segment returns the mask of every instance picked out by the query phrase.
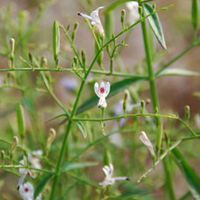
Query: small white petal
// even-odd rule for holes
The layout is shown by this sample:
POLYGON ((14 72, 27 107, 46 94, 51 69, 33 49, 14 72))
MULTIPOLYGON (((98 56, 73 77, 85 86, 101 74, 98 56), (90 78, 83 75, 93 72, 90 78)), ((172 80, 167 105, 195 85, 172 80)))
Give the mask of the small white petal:
POLYGON ((104 97, 100 97, 98 104, 98 107, 102 108, 106 108, 107 107, 107 103, 105 98, 104 97))
POLYGON ((103 9, 105 7, 100 6, 102 7, 99 7, 95 10, 91 12, 90 16, 93 18, 91 19, 97 23, 100 23, 98 22, 102 23, 101 22, 99 16, 99 10, 103 9))
POLYGON ((122 181, 129 180, 129 178, 127 177, 115 177, 115 179, 114 177, 115 181, 122 181))
POLYGON ((92 25, 96 27, 99 33, 103 36, 105 35, 104 33, 104 29, 101 22, 99 15, 99 10, 104 8, 102 7, 100 7, 95 10, 91 12, 90 16, 86 14, 82 13, 78 13, 78 15, 90 20, 92 25))
POLYGON ((94 86, 94 90, 97 96, 100 97, 99 90, 99 84, 96 82, 94 86))
POLYGON ((93 20, 92 17, 86 14, 80 12, 79 14, 78 12, 78 15, 86 19, 88 19, 92 21, 93 20))
POLYGON ((126 6, 128 10, 128 20, 130 24, 132 24, 136 22, 138 20, 139 20, 140 17, 138 9, 139 9, 139 6, 138 2, 128 2, 127 1, 126 6))
POLYGON ((134 1, 135 2, 131 1, 133 2, 127 2, 126 5, 129 10, 132 10, 133 8, 138 9, 139 7, 139 6, 138 2, 134 1))
POLYGON ((110 163, 109 166, 109 172, 112 177, 114 170, 114 169, 113 165, 110 163))
POLYGON ((103 169, 102 169, 105 175, 105 177, 109 177, 109 171, 108 166, 104 166, 103 169))
POLYGON ((32 151, 31 153, 33 156, 40 157, 43 155, 43 151, 41 150, 34 150, 36 151, 32 151))
POLYGON ((110 92, 110 83, 108 82, 107 81, 105 85, 106 93, 106 97, 110 92))
POLYGON ((105 82, 102 81, 100 84, 100 88, 102 88, 106 89, 105 86, 105 82))
POLYGON ((104 181, 99 183, 99 185, 102 185, 100 186, 105 187, 109 185, 112 185, 116 182, 114 181, 119 181, 128 180, 128 178, 126 177, 112 177, 114 169, 113 165, 111 164, 110 163, 107 167, 107 165, 103 167, 103 169, 105 176, 104 181))

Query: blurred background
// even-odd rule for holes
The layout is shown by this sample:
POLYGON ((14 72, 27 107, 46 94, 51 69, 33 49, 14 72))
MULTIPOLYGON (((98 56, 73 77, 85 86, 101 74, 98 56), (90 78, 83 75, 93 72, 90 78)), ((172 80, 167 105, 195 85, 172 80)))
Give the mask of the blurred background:
MULTIPOLYGON (((19 59, 16 67, 26 67, 23 58, 28 58, 28 52, 30 52, 35 56, 45 56, 48 60, 48 66, 53 66, 52 45, 52 24, 56 19, 65 26, 71 25, 72 28, 75 22, 79 22, 79 28, 77 34, 76 43, 79 48, 86 51, 88 61, 92 58, 94 46, 91 41, 92 35, 85 21, 77 15, 77 12, 89 13, 96 8, 102 5, 106 7, 115 1, 93 0, 55 0, 51 1, 39 0, 0 0, 0 68, 4 68, 8 67, 8 60, 9 38, 16 38, 16 53, 19 59)), ((2 99, 0 102, 0 130, 6 130, 9 134, 2 133, 2 137, 11 140, 17 128, 16 124, 13 124, 15 106, 16 102, 20 101, 22 93, 25 97, 23 100, 29 106, 30 110, 25 114, 29 131, 37 132, 42 141, 46 138, 45 134, 49 128, 53 126, 62 131, 57 122, 51 122, 45 123, 59 111, 52 99, 43 91, 38 95, 37 87, 35 92, 24 91, 1 87, 0 94, 2 99), (37 110, 37 114, 32 113, 37 110), (33 119, 36 125, 32 123, 33 119)), ((156 0, 157 7, 167 7, 167 9, 160 12, 159 16, 162 23, 168 49, 164 52, 155 39, 155 51, 157 53, 154 59, 154 68, 157 69, 191 44, 193 37, 193 29, 191 23, 191 1, 173 0, 162 1, 156 0)), ((194 124, 197 129, 200 129, 200 100, 198 92, 200 92, 200 81, 199 77, 163 77, 157 80, 162 112, 172 112, 177 113, 183 116, 185 105, 190 105, 194 124)), ((144 53, 142 35, 139 25, 128 35, 126 43, 129 44, 121 51, 120 62, 115 62, 116 68, 133 73, 140 71, 138 68, 143 67, 144 60, 144 53)), ((70 107, 73 102, 75 94, 74 90, 78 87, 79 80, 74 78, 73 73, 52 73, 55 92, 58 97, 65 105, 70 107)), ((187 54, 171 66, 175 68, 189 69, 200 73, 200 47, 193 49, 187 54)), ((3 200, 15 199, 16 192, 10 191, 10 187, 15 188, 17 183, 12 181, 13 177, 6 174, 0 171, 1 178, 0 183, 4 195, 0 196, 3 200)), ((62 42, 61 46, 62 50, 60 63, 64 67, 71 67, 72 51, 62 35, 62 42)), ((41 84, 37 77, 37 73, 27 73, 27 77, 20 79, 20 72, 18 79, 28 88, 32 88, 35 83, 39 85, 41 84), (32 80, 26 83, 26 79, 32 80)), ((126 8, 122 6, 115 10, 114 15, 114 22, 115 34, 121 30, 120 19, 121 10, 126 8)), ((179 186, 176 191, 178 196, 183 195, 186 190, 186 184, 178 173, 176 181, 179 186)), ((159 181, 158 186, 153 195, 158 199, 163 199, 163 189, 159 181)), ((6 79, 12 80, 14 74, 0 73, 0 84, 4 83, 6 79)), ((147 84, 142 89, 141 98, 145 99, 150 98, 147 84)), ((89 173, 92 178, 99 180, 103 175, 98 175, 95 169, 89 173)), ((196 170, 200 172, 199 165, 199 160, 194 159, 193 164, 196 170)), ((30 148, 40 148, 42 145, 36 142, 30 148)), ((109 68, 109 62, 107 57, 105 57, 105 68, 109 68)), ((82 100, 87 100, 91 93, 84 96, 82 100)), ((127 149, 126 153, 127 157, 131 157, 131 153, 127 149)), ((100 17, 104 21, 104 14, 102 10, 100 17)), ((92 88, 94 84, 89 82, 89 87, 92 88)), ((147 187, 153 183, 147 182, 147 187)), ((108 76, 103 78, 110 80, 108 76)), ((152 176, 155 178, 157 172, 152 176)), ((192 145, 188 145, 192 150, 192 145)), ((123 96, 122 94, 118 99, 123 96)), ((140 163, 137 168, 142 164, 140 163)))
MULTIPOLYGON (((94 9, 102 5, 106 6, 115 1, 111 1, 79 0, 37 1, 38 0, 31 1, 21 0, 17 1, 11 0, 6 1, 0 0, 1 18, 1 40, 8 43, 9 38, 16 36, 15 28, 19 22, 21 17, 25 16, 24 27, 27 27, 31 22, 37 18, 38 9, 43 6, 45 10, 33 32, 31 40, 34 44, 35 40, 39 46, 37 46, 37 50, 42 52, 44 56, 50 56, 50 53, 46 51, 51 45, 51 38, 52 24, 56 19, 64 25, 72 24, 76 21, 79 22, 80 26, 77 37, 77 43, 80 48, 86 50, 88 55, 91 56, 93 49, 93 45, 89 45, 91 34, 86 24, 81 18, 77 16, 77 12, 81 11, 89 14, 94 9), (9 30, 8 34, 4 35, 6 28, 10 26, 10 22, 13 26, 13 32, 9 30), (11 21, 5 23, 6 13, 12 16, 11 21)), ((158 68, 161 60, 163 64, 166 62, 185 48, 191 44, 193 33, 191 22, 191 3, 190 1, 172 0, 166 1, 155 1, 158 6, 170 7, 167 10, 160 13, 160 17, 163 27, 168 48, 167 51, 161 51, 160 56, 155 64, 155 68, 158 68)), ((199 99, 192 94, 200 90, 200 83, 198 78, 179 78, 169 77, 158 81, 159 89, 159 94, 161 98, 161 105, 162 109, 171 109, 181 114, 182 114, 184 105, 190 105, 193 114, 197 113, 200 108, 199 99)), ((129 46, 122 51, 123 62, 123 66, 130 69, 135 67, 135 65, 144 57, 140 27, 138 26, 130 35, 127 42, 129 46)), ((199 53, 199 48, 195 48, 171 67, 177 68, 190 69, 200 72, 199 64, 200 60, 199 53)), ((120 31, 120 12, 124 7, 122 6, 115 11, 115 32, 120 31)), ((2 58, 1 57, 0 64, 2 67, 7 65, 7 60, 2 58)), ((29 50, 36 51, 30 43, 28 45, 29 50)), ((66 59, 63 59, 63 65, 68 66, 69 64, 66 59)), ((69 51, 67 44, 63 44, 64 50, 69 51)), ((157 49, 161 50, 158 44, 157 49)), ((103 19, 103 12, 101 16, 103 19)))

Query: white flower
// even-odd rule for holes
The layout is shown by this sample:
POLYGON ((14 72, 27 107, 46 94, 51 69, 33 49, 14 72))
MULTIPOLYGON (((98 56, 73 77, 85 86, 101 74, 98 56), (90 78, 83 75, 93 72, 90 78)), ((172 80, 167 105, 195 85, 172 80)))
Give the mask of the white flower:
POLYGON ((128 10, 128 21, 131 25, 132 24, 139 20, 140 17, 138 9, 139 9, 139 5, 138 2, 134 1, 130 1, 132 2, 128 2, 127 1, 126 6, 128 10))
POLYGON ((25 200, 33 200, 34 196, 34 189, 32 184, 28 182, 24 183, 19 186, 19 193, 22 199, 25 200))
POLYGON ((141 142, 145 145, 153 157, 155 157, 155 153, 154 148, 151 142, 148 137, 144 131, 143 130, 140 134, 139 138, 141 142))
MULTIPOLYGON (((28 182, 21 184, 19 187, 19 193, 22 199, 25 200, 34 200, 34 188, 32 184, 29 182, 28 182)), ((42 194, 38 195, 36 199, 35 200, 42 200, 42 195, 40 195, 42 194)))
POLYGON ((90 15, 89 15, 79 12, 78 15, 84 17, 84 18, 90 20, 91 22, 91 26, 92 24, 95 28, 96 26, 97 31, 103 36, 104 36, 104 29, 101 22, 99 15, 99 10, 103 9, 105 7, 98 7, 96 10, 92 11, 90 15))
POLYGON ((104 181, 99 183, 100 186, 105 187, 109 185, 113 185, 116 181, 120 181, 129 180, 129 178, 127 177, 113 177, 113 175, 114 169, 112 164, 108 164, 110 165, 108 167, 107 165, 103 167, 103 171, 105 175, 105 177, 104 181))
POLYGON ((33 168, 40 169, 42 168, 41 163, 41 157, 43 153, 43 151, 41 150, 35 150, 37 151, 32 151, 32 152, 28 154, 28 160, 33 168))
POLYGON ((94 90, 96 94, 99 98, 98 106, 102 108, 106 108, 107 106, 106 98, 108 95, 110 91, 110 83, 108 82, 101 82, 100 85, 96 82, 94 86, 94 90))

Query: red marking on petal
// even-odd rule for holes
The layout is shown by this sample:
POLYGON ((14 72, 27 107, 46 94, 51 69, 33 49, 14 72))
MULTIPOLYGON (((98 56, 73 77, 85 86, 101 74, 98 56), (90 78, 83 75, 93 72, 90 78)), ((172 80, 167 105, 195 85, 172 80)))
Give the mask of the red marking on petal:
POLYGON ((101 94, 105 93, 105 88, 100 88, 100 92, 101 94))
POLYGON ((29 188, 27 187, 25 187, 24 190, 25 192, 29 192, 29 188))

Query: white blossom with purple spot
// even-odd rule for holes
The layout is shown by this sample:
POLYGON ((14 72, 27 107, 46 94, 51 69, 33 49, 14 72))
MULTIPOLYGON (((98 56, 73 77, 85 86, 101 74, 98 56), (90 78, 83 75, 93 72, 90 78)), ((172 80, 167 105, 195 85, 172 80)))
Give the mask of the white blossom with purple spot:
POLYGON ((98 106, 101 108, 106 108, 107 106, 106 98, 108 95, 110 91, 110 83, 108 82, 101 82, 100 84, 96 82, 94 86, 94 90, 96 94, 99 98, 98 106))

